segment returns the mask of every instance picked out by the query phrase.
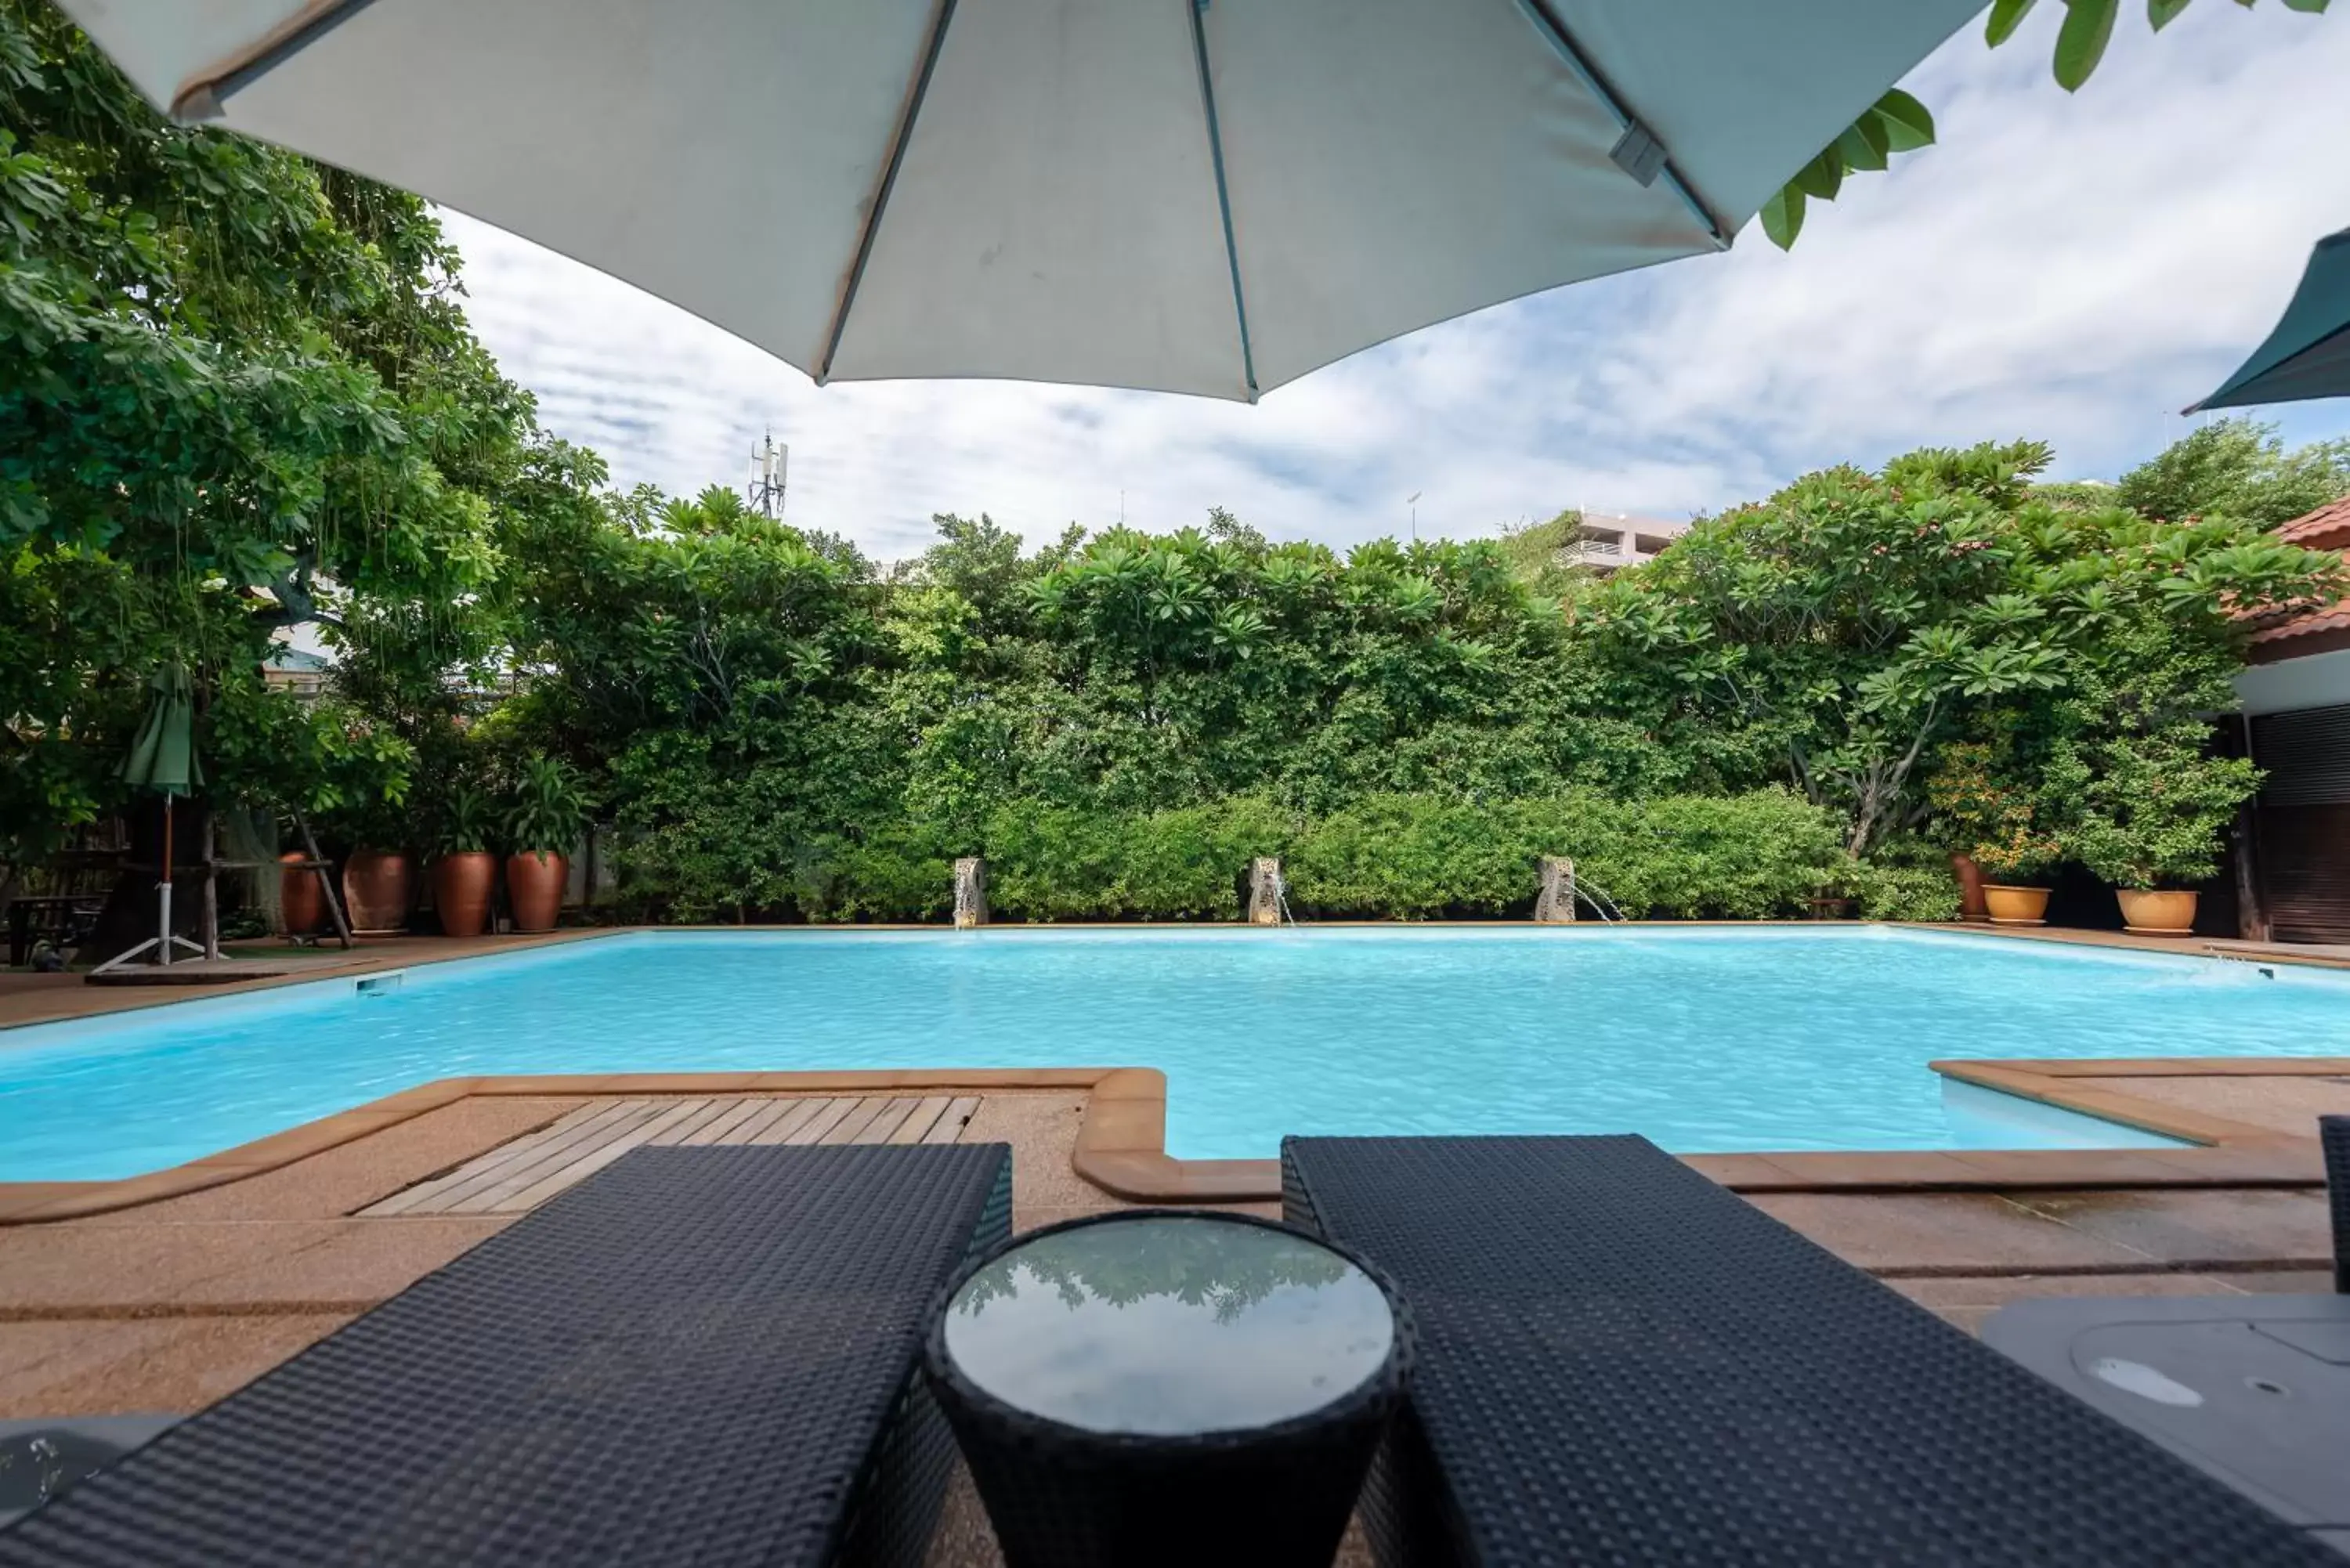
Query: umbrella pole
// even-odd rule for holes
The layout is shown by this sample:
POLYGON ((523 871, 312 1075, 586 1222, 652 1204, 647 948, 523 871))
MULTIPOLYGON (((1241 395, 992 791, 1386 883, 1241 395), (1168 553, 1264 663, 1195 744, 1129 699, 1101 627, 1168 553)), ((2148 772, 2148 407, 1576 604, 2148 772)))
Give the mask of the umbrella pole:
POLYGON ((158 962, 168 967, 172 961, 173 934, 172 926, 173 836, 173 796, 165 793, 163 799, 163 842, 161 879, 159 883, 160 914, 160 946, 158 962))
POLYGON ((203 822, 202 844, 204 864, 204 880, 203 889, 203 957, 208 961, 220 960, 217 886, 217 828, 213 812, 208 806, 203 822))

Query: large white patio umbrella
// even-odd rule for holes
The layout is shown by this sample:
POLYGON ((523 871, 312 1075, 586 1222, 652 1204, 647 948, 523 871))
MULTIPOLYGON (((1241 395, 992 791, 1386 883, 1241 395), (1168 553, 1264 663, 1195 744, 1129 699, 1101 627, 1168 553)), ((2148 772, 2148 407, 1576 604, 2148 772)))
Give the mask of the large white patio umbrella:
POLYGON ((1720 248, 1774 190, 1980 6, 1969 0, 60 0, 151 99, 400 186, 552 247, 672 301, 825 379, 986 377, 1142 388, 1244 400, 1391 336, 1533 291, 1720 248))

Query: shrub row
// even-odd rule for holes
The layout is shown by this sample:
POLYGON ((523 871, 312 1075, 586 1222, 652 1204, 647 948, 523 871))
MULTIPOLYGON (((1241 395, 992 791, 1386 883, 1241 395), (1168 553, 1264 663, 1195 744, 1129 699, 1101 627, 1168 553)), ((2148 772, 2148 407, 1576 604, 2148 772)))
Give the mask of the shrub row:
MULTIPOLYGON (((1572 856, 1584 886, 1603 891, 1629 918, 1754 918, 1800 915, 1822 893, 1849 892, 1870 917, 1942 918, 1951 911, 1949 871, 1933 866, 1856 865, 1843 854, 1833 816, 1781 789, 1729 796, 1670 795, 1625 802, 1582 792, 1482 803, 1424 794, 1380 794, 1315 818, 1253 795, 1183 809, 1123 814, 1022 803, 990 815, 977 844, 957 844, 919 824, 901 824, 863 841, 806 848, 797 855, 793 911, 816 919, 931 919, 948 908, 953 857, 977 851, 989 860, 991 905, 1001 918, 1038 921, 1233 919, 1242 914, 1247 863, 1257 855, 1283 857, 1292 908, 1302 919, 1521 917, 1532 909, 1542 855, 1572 856)), ((681 900, 669 912, 688 919, 698 913, 681 900)))

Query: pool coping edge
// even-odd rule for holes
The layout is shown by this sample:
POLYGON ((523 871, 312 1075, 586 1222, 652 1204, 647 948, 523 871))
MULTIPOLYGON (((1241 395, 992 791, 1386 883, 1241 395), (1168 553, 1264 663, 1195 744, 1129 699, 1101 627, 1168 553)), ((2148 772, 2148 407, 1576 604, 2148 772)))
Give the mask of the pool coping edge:
MULTIPOLYGON (((1282 1196, 1278 1159, 1180 1159, 1165 1152, 1167 1079, 1159 1069, 1133 1066, 1027 1069, 925 1069, 455 1076, 434 1080, 180 1166, 115 1180, 0 1183, 0 1227, 70 1220, 135 1208, 269 1173, 473 1096, 874 1093, 888 1091, 1082 1090, 1087 1096, 1071 1162, 1076 1175, 1105 1192, 1130 1201, 1182 1204, 1267 1202, 1282 1196)), ((1954 1080, 2183 1139, 2193 1148, 1953 1150, 1700 1154, 1680 1157, 1695 1169, 1740 1192, 1959 1191, 2040 1188, 2322 1187, 2324 1176, 2316 1141, 2137 1096, 2088 1079, 2218 1076, 2350 1076, 2350 1057, 2257 1058, 1935 1060, 1930 1068, 1954 1080)))

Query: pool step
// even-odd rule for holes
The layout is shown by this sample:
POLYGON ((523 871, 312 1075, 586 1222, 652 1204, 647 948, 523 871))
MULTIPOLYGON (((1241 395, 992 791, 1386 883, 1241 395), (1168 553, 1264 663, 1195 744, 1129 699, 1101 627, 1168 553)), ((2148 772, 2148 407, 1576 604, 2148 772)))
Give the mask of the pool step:
POLYGON ((535 1132, 359 1210, 359 1217, 513 1213, 530 1210, 640 1146, 956 1143, 981 1102, 978 1096, 928 1096, 654 1097, 590 1102, 535 1132))

